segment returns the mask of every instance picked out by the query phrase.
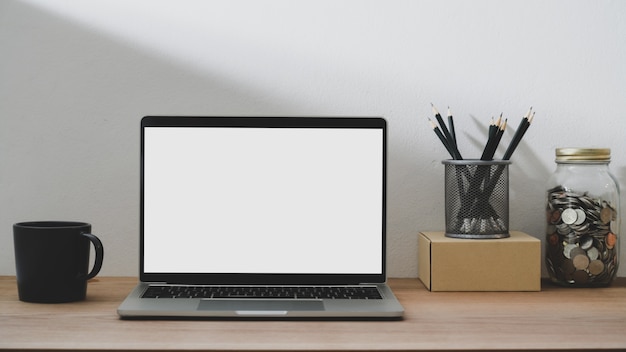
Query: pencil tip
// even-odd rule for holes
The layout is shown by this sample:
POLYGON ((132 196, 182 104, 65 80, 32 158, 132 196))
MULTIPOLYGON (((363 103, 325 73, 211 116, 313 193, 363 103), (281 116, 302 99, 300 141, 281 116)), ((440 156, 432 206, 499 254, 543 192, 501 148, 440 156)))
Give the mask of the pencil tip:
POLYGON ((524 116, 526 119, 530 118, 532 110, 532 106, 531 106, 528 111, 526 115, 524 116))
POLYGON ((439 115, 439 112, 436 108, 432 102, 431 103, 432 110, 435 115, 439 115))

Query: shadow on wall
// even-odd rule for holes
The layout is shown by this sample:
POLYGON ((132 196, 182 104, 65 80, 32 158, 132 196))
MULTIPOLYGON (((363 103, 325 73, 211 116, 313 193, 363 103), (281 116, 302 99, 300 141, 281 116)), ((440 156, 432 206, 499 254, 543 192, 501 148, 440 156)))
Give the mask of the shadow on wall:
MULTIPOLYGON (((1 59, 0 106, 1 123, 0 134, 0 157, 2 161, 0 227, 8 229, 17 221, 40 219, 77 219, 91 222, 110 252, 103 270, 104 275, 127 275, 136 272, 138 252, 139 142, 139 121, 142 116, 151 114, 164 115, 170 114, 207 115, 234 114, 251 115, 259 113, 285 115, 295 111, 297 107, 232 82, 219 72, 195 71, 163 56, 157 56, 139 46, 113 38, 21 2, 7 1, 0 5, 0 46, 3 50, 1 59)), ((10 274, 14 267, 11 235, 0 236, 0 274, 10 274)))

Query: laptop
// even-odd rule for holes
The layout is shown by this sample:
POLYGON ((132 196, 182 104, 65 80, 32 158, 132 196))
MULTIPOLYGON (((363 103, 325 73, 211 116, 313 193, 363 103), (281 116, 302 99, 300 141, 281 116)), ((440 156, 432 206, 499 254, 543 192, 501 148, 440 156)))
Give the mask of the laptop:
POLYGON ((386 283, 386 220, 386 123, 383 118, 261 117, 208 117, 146 116, 141 122, 140 281, 117 309, 121 318, 217 318, 221 317, 288 318, 401 318, 404 310, 386 283))

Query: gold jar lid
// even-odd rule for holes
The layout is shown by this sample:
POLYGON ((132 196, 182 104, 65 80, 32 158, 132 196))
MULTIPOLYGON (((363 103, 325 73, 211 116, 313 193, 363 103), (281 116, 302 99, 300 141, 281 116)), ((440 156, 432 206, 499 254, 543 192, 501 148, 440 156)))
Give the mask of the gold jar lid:
POLYGON ((611 152, 609 148, 556 148, 556 162, 609 162, 611 157, 611 152))

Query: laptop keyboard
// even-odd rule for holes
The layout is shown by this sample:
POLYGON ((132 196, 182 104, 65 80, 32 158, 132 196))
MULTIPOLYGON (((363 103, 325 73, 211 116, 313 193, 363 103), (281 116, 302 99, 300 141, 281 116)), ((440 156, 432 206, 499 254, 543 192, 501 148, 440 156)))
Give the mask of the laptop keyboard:
POLYGON ((274 286, 266 287, 208 286, 183 286, 161 285, 149 286, 142 296, 142 298, 193 298, 216 299, 330 299, 383 299, 375 286, 353 287, 339 287, 331 286, 311 287, 307 286, 299 287, 290 286, 284 287, 278 287, 274 286))

